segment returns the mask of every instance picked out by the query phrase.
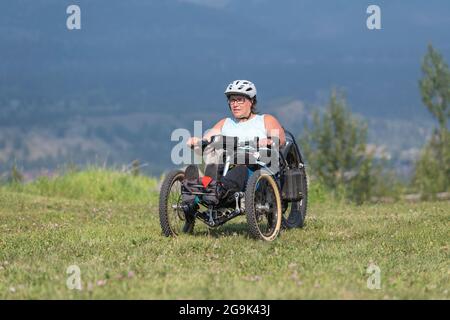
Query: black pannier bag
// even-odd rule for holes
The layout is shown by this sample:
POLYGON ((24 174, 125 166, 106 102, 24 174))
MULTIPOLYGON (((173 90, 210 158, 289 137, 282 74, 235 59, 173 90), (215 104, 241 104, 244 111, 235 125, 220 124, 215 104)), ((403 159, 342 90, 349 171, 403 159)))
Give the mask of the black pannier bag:
POLYGON ((289 201, 298 201, 302 199, 304 195, 302 194, 302 190, 305 190, 303 185, 305 182, 304 171, 299 168, 286 169, 284 176, 283 177, 282 190, 282 199, 289 201))

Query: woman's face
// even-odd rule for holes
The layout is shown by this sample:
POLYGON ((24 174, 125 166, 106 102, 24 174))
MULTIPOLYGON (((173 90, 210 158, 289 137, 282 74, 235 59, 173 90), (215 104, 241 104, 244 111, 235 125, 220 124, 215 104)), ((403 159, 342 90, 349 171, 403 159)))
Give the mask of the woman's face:
POLYGON ((248 97, 240 95, 230 95, 228 99, 229 105, 234 117, 237 119, 246 118, 248 118, 251 112, 252 102, 248 97))

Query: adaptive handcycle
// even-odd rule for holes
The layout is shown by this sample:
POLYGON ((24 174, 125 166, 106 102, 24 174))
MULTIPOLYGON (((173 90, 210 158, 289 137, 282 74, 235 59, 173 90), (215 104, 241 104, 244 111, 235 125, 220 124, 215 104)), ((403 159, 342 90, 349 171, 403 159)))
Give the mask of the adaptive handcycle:
POLYGON ((240 141, 235 137, 228 137, 220 135, 213 136, 210 141, 201 140, 201 147, 203 152, 207 147, 216 151, 221 151, 223 162, 218 178, 226 176, 232 166, 239 160, 244 159, 245 163, 252 169, 244 189, 222 198, 217 196, 218 183, 213 183, 206 186, 198 181, 190 182, 188 188, 184 170, 171 170, 165 177, 161 186, 159 205, 159 214, 162 231, 165 236, 176 236, 182 233, 192 233, 196 220, 199 220, 211 228, 215 228, 240 215, 245 215, 250 235, 255 238, 267 241, 274 241, 282 229, 300 228, 304 226, 307 209, 308 195, 308 182, 304 159, 294 137, 289 131, 286 131, 286 144, 280 148, 276 142, 265 148, 260 148, 257 138, 251 141, 240 141), (193 214, 191 208, 182 201, 183 195, 194 196, 196 209, 193 214))

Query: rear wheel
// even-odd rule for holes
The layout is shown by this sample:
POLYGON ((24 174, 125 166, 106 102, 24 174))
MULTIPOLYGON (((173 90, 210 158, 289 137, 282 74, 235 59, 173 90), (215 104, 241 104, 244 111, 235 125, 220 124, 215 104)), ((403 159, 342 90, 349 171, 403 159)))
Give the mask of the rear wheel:
POLYGON ((273 177, 267 173, 259 170, 253 173, 247 183, 245 195, 247 221, 250 233, 255 238, 267 241, 273 241, 278 235, 281 229, 282 213, 280 192, 277 184, 273 177))
POLYGON ((181 206, 182 202, 181 187, 181 183, 184 178, 184 172, 180 170, 173 170, 165 178, 161 186, 159 204, 159 211, 160 223, 164 236, 176 236, 182 233, 191 233, 193 230, 196 218, 186 215, 181 206))

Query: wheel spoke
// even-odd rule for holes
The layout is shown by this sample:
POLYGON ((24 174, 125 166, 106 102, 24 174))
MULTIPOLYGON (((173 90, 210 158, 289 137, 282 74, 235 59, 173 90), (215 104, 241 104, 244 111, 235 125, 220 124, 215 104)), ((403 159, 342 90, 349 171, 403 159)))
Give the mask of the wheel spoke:
POLYGON ((181 198, 182 200, 181 191, 181 186, 180 177, 173 182, 170 188, 167 205, 168 220, 171 230, 177 235, 181 233, 184 224, 185 218, 184 212, 181 207, 181 198))
POLYGON ((255 197, 256 200, 255 207, 257 214, 258 227, 264 236, 270 236, 273 232, 276 225, 277 207, 275 200, 274 191, 272 186, 268 183, 267 178, 262 178, 258 183, 257 194, 255 197))

